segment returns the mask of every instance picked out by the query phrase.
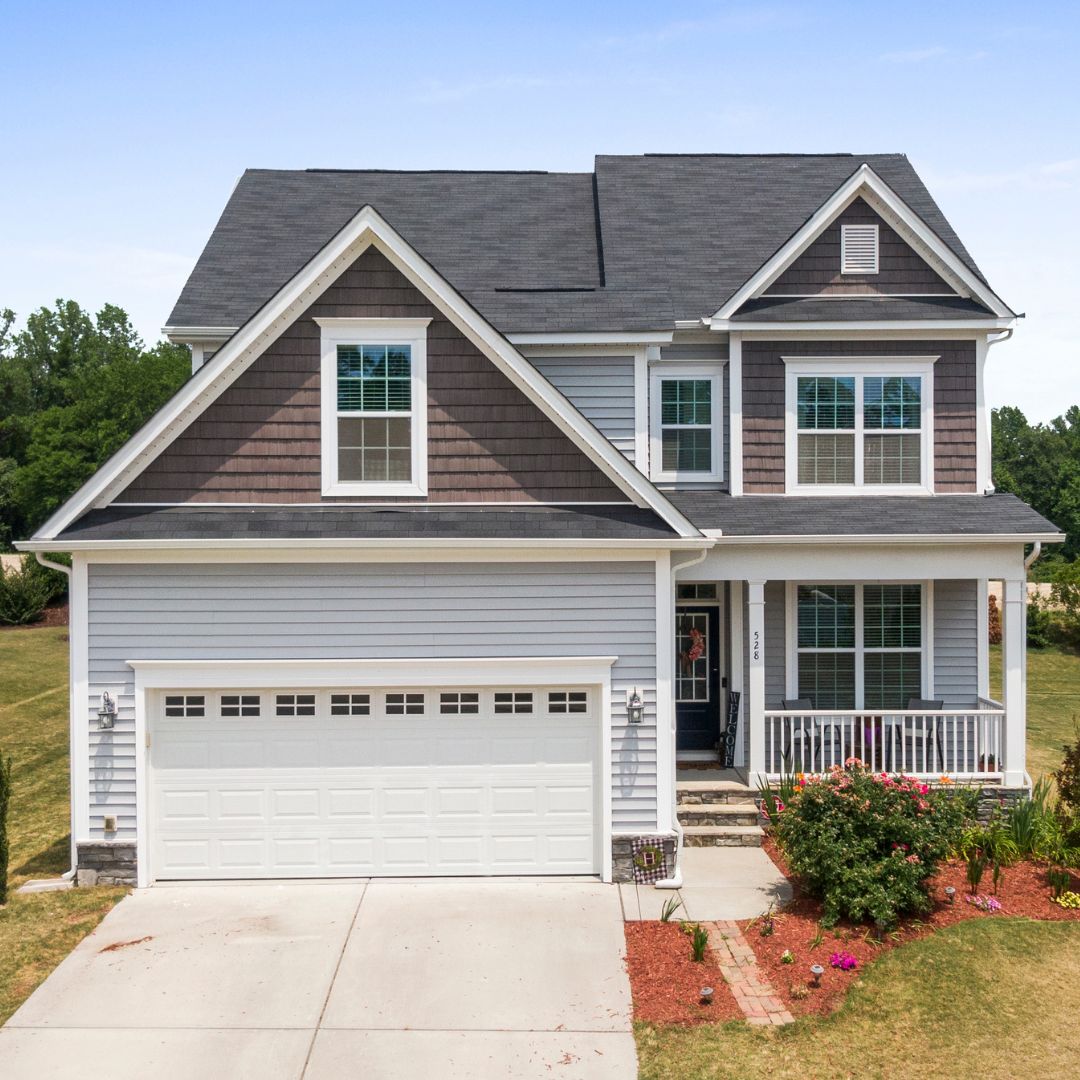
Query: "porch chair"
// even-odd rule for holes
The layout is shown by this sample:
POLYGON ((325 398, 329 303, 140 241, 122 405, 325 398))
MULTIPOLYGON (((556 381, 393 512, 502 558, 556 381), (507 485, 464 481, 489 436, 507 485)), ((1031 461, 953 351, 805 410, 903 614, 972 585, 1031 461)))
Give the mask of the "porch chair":
MULTIPOLYGON (((812 738, 811 753, 811 764, 816 767, 821 756, 823 746, 827 735, 834 747, 839 744, 841 757, 843 753, 843 726, 839 719, 811 717, 808 724, 801 724, 793 731, 791 726, 786 726, 784 755, 785 767, 793 760, 792 756, 793 744, 805 745, 806 740, 812 738)), ((813 711, 815 707, 811 699, 806 697, 791 699, 782 699, 783 710, 799 712, 813 711)), ((799 760, 805 760, 805 753, 799 760)))
MULTIPOLYGON (((935 771, 944 771, 946 765, 943 740, 942 723, 941 718, 933 718, 927 723, 925 718, 906 716, 897 718, 898 722, 892 725, 892 748, 894 772, 897 761, 897 743, 901 750, 906 742, 911 743, 911 753, 906 760, 910 771, 915 772, 915 764, 925 756, 928 740, 933 737, 937 753, 935 771), (921 748, 923 753, 915 753, 921 748)), ((909 710, 923 712, 938 712, 944 708, 944 699, 926 699, 910 697, 905 708, 909 710)))

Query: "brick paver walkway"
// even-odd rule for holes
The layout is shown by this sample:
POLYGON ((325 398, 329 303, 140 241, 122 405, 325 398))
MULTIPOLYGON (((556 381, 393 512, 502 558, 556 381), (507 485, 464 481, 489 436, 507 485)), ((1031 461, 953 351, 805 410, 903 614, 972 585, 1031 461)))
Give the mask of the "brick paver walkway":
POLYGON ((781 1026, 795 1021, 757 964, 756 957, 735 921, 719 921, 706 924, 709 934, 710 945, 714 951, 723 975, 750 1024, 781 1026))

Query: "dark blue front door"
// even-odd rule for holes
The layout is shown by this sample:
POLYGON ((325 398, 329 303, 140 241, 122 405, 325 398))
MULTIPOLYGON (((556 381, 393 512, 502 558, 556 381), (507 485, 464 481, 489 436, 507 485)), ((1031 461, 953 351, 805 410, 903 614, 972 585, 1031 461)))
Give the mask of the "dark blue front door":
POLYGON ((722 706, 721 697, 719 631, 720 609, 716 606, 694 605, 680 605, 676 608, 675 641, 676 746, 678 751, 709 751, 715 749, 718 743, 722 706))

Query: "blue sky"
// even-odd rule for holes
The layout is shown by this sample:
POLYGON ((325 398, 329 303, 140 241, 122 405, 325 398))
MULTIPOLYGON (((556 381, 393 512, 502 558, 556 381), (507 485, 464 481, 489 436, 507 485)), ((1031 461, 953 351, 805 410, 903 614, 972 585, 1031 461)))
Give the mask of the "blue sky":
POLYGON ((595 152, 903 151, 909 155, 997 290, 1026 317, 1012 341, 991 351, 990 403, 1020 405, 1031 418, 1047 420, 1080 400, 1076 255, 1080 245, 1080 10, 1069 3, 749 4, 540 3, 377 4, 353 3, 17 4, 0 0, 4 42, 0 74, 0 304, 20 314, 64 296, 95 309, 107 300, 127 308, 145 338, 154 340, 237 178, 245 167, 520 168, 588 171, 595 152))

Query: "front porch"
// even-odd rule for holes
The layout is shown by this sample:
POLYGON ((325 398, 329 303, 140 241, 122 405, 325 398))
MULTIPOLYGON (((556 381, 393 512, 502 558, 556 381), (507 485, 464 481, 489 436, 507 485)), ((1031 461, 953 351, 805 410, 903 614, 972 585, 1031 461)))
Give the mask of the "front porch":
MULTIPOLYGON (((688 692, 718 667, 716 700, 709 705, 716 731, 713 760, 723 764, 726 741, 731 765, 742 770, 751 786, 789 774, 821 772, 855 757, 877 770, 1012 788, 1025 786, 1025 588, 1022 576, 843 579, 806 567, 807 576, 703 582, 706 564, 694 570, 693 589, 677 577, 676 608, 676 726, 684 722, 701 744, 702 704, 686 707, 688 692), (990 580, 1004 580, 1004 602, 1001 606, 1003 673, 1000 695, 990 696, 987 595, 990 580), (713 643, 694 637, 695 651, 688 650, 687 619, 714 590, 721 634, 713 643), (720 663, 709 663, 716 648, 720 663), (729 739, 733 717, 738 728, 729 739)), ((706 756, 676 739, 680 766, 706 756)))

